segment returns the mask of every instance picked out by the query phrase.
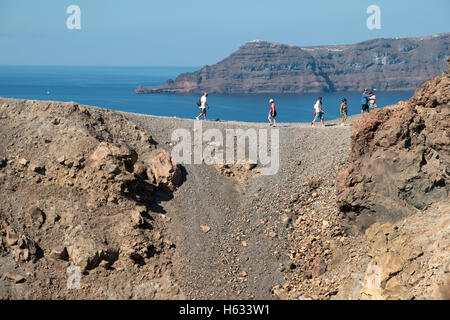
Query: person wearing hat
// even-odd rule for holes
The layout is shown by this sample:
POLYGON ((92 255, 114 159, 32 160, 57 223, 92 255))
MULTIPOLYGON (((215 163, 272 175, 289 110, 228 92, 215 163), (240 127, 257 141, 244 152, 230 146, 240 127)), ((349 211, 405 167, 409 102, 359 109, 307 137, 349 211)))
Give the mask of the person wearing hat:
POLYGON ((364 89, 364 91, 362 95, 362 108, 361 113, 364 117, 364 113, 366 110, 368 114, 369 112, 369 100, 368 89, 364 89))
POLYGON ((272 125, 272 117, 273 119, 273 126, 276 127, 276 116, 277 114, 275 104, 273 99, 270 99, 269 102, 271 106, 270 109, 269 113, 268 118, 270 125, 271 127, 272 125))

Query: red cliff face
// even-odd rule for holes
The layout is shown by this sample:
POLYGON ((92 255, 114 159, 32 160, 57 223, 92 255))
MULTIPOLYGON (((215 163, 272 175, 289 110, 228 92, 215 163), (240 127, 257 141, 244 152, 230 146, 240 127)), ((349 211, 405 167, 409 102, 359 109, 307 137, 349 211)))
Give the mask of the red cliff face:
POLYGON ((441 73, 445 68, 444 57, 450 54, 450 33, 417 38, 395 39, 376 39, 352 45, 309 47, 300 47, 262 41, 253 41, 245 44, 237 51, 222 61, 212 66, 206 66, 196 72, 180 74, 175 81, 169 80, 164 84, 155 88, 137 87, 135 93, 199 93, 205 91, 212 93, 295 93, 337 91, 357 91, 369 86, 386 91, 393 90, 413 90, 418 87, 425 81, 441 73))
POLYGON ((375 220, 395 220, 419 210, 423 210, 434 202, 448 198, 450 187, 450 60, 449 57, 447 71, 440 76, 423 84, 409 101, 401 102, 394 106, 378 110, 355 122, 352 135, 352 148, 350 156, 350 166, 338 174, 336 181, 336 187, 339 208, 351 218, 355 218, 363 225, 375 220))

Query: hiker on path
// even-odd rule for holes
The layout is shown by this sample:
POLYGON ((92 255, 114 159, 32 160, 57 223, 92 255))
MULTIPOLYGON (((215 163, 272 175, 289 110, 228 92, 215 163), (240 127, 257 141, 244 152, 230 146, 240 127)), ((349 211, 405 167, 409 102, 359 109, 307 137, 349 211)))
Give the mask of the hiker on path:
POLYGON ((271 104, 269 113, 268 118, 270 125, 271 126, 276 127, 276 115, 277 117, 276 107, 273 99, 270 99, 269 103, 271 104), (273 125, 272 122, 272 117, 273 119, 273 125))
POLYGON ((364 91, 362 95, 362 108, 361 113, 363 117, 366 110, 368 114, 369 112, 369 100, 368 89, 364 89, 364 91))
POLYGON ((199 114, 196 118, 198 121, 201 116, 203 116, 205 121, 206 119, 206 109, 209 109, 209 106, 207 102, 208 93, 205 92, 204 94, 197 103, 197 106, 198 104, 201 111, 200 116, 199 114))
POLYGON ((314 106, 314 113, 315 117, 311 124, 312 127, 314 127, 315 123, 319 118, 321 122, 323 127, 325 127, 324 120, 323 118, 324 112, 322 108, 322 97, 319 97, 317 101, 314 106))
POLYGON ((376 108, 377 108, 376 100, 376 96, 374 92, 377 90, 375 89, 374 88, 372 93, 371 91, 369 94, 369 103, 370 107, 372 110, 376 108))
POLYGON ((342 101, 340 108, 340 114, 342 118, 341 125, 342 126, 344 126, 347 119, 348 113, 347 100, 345 97, 342 101))

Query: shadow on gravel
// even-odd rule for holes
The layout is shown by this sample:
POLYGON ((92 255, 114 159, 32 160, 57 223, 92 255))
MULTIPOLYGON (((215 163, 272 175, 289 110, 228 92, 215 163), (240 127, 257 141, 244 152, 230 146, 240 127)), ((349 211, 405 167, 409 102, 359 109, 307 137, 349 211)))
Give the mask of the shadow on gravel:
POLYGON ((188 173, 187 172, 187 171, 185 167, 181 165, 178 165, 178 166, 180 169, 182 176, 181 181, 178 187, 182 185, 185 181, 186 183, 188 173))
MULTIPOLYGON (((161 205, 161 203, 169 201, 173 199, 173 193, 170 192, 170 193, 162 191, 157 190, 153 195, 153 201, 148 205, 148 209, 149 209, 153 212, 155 212, 161 214, 165 214, 167 213, 161 205)), ((181 180, 178 186, 179 187, 184 183, 186 182, 188 173, 185 167, 181 165, 178 165, 179 168, 181 172, 181 180)))
POLYGON ((154 200, 149 206, 150 210, 157 213, 161 214, 165 214, 167 213, 164 209, 160 204, 163 202, 165 202, 169 201, 173 199, 173 197, 172 193, 168 193, 160 191, 156 191, 154 194, 154 200))
MULTIPOLYGON (((167 213, 160 204, 163 202, 165 202, 169 201, 173 199, 173 192, 168 193, 168 192, 161 191, 157 190, 154 194, 154 200, 152 204, 151 205, 152 211, 163 214, 167 213)), ((181 180, 178 185, 177 188, 178 188, 186 182, 188 174, 186 169, 184 166, 177 164, 179 165, 177 165, 181 172, 181 180)))

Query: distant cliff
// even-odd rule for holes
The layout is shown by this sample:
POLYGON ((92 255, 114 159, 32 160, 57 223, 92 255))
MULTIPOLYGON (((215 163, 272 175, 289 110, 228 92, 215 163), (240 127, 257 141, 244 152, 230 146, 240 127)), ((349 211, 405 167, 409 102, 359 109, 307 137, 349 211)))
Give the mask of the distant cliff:
POLYGON ((450 55, 450 33, 412 38, 375 39, 351 45, 322 46, 314 47, 300 47, 262 41, 254 41, 246 43, 238 50, 222 61, 212 66, 206 66, 196 72, 180 74, 175 80, 168 80, 165 84, 151 88, 139 86, 134 93, 198 93, 205 91, 212 93, 290 93, 352 91, 360 90, 366 87, 374 87, 385 91, 404 90, 414 90, 427 80, 441 74, 445 69, 445 57, 450 55))

